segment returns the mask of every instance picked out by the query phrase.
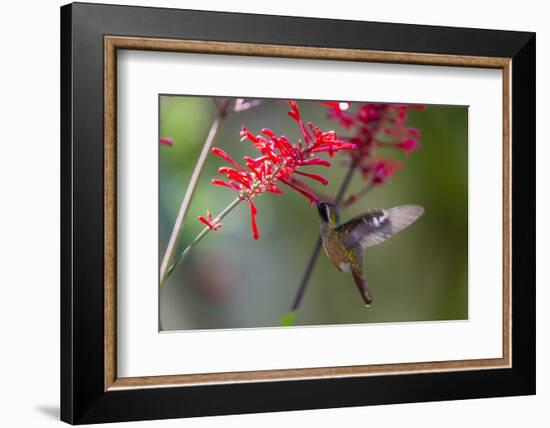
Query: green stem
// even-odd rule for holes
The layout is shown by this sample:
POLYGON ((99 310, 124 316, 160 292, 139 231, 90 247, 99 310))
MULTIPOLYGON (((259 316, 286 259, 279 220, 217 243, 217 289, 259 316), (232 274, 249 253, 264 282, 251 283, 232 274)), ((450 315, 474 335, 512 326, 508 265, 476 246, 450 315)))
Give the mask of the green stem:
POLYGON ((161 263, 160 272, 160 282, 162 286, 167 277, 167 269, 173 258, 174 253, 177 247, 177 243, 184 227, 184 220, 192 198, 196 186, 212 144, 220 125, 223 116, 218 110, 216 117, 213 121, 196 164, 190 181, 186 191, 181 205, 164 255, 161 263))
POLYGON ((365 196, 375 187, 375 184, 371 182, 366 186, 359 192, 341 203, 341 209, 345 209, 365 196))
MULTIPOLYGON (((168 278, 175 269, 185 258, 192 249, 212 230, 210 227, 205 227, 195 238, 184 250, 180 255, 176 261, 167 269, 163 278, 160 283, 161 288, 168 278)), ((214 224, 220 221, 236 207, 243 199, 236 198, 233 202, 224 209, 213 221, 214 224)))

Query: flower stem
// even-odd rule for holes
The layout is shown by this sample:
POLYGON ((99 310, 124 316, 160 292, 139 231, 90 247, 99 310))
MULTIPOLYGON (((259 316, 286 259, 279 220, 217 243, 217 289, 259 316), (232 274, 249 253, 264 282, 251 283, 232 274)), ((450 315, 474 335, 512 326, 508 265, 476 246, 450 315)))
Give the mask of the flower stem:
MULTIPOLYGON (((316 242, 311 255, 305 271, 297 291, 291 307, 291 311, 296 311, 300 305, 306 288, 311 276, 322 246, 321 239, 320 236, 316 242)), ((339 189, 334 202, 337 206, 340 203, 348 188, 356 168, 355 163, 352 163, 349 168, 339 189)))
MULTIPOLYGON (((205 227, 185 249, 180 255, 176 261, 167 269, 163 279, 159 285, 162 287, 170 275, 180 263, 184 260, 187 255, 212 229, 209 227, 205 227)), ((243 199, 236 198, 233 202, 224 209, 213 221, 214 224, 220 221, 236 207, 243 199)))
POLYGON ((341 202, 340 208, 343 209, 347 208, 351 205, 359 200, 369 193, 375 186, 375 184, 371 182, 367 185, 360 191, 357 194, 353 195, 346 200, 341 202))
POLYGON ((177 244, 179 238, 183 229, 185 216, 191 201, 198 180, 213 141, 218 131, 222 116, 219 109, 216 117, 213 121, 194 169, 177 216, 166 250, 161 263, 160 272, 160 284, 162 285, 168 276, 167 269, 172 260, 177 244))

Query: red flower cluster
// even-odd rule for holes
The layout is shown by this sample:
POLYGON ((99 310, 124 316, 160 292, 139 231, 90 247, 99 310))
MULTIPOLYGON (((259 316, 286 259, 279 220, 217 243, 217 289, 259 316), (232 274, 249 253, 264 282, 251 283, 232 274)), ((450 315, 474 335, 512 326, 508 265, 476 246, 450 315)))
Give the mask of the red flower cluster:
POLYGON ((356 144, 352 142, 346 142, 338 139, 335 131, 324 131, 310 123, 304 125, 297 103, 289 100, 291 110, 287 113, 297 122, 304 140, 293 145, 285 136, 278 136, 272 131, 268 129, 262 129, 262 135, 254 135, 247 129, 243 127, 241 133, 242 140, 249 140, 262 156, 256 158, 244 157, 245 166, 241 166, 236 162, 225 152, 218 148, 213 148, 212 153, 224 159, 231 165, 219 168, 218 172, 226 177, 227 181, 216 179, 212 180, 213 184, 229 188, 235 190, 241 199, 249 203, 252 221, 252 230, 254 239, 258 239, 259 235, 256 220, 257 210, 253 200, 257 196, 266 192, 277 194, 284 193, 279 187, 280 182, 297 191, 309 199, 310 203, 320 201, 312 192, 298 184, 300 181, 294 179, 293 174, 304 176, 325 185, 329 182, 321 175, 304 172, 297 168, 308 166, 331 166, 331 162, 317 156, 321 153, 326 153, 332 158, 337 151, 356 149, 356 144))
POLYGON ((422 110, 425 106, 415 105, 376 103, 369 103, 361 104, 355 112, 349 112, 345 103, 327 102, 329 109, 329 118, 337 121, 343 128, 352 131, 352 135, 343 139, 355 145, 357 149, 351 152, 352 163, 361 170, 365 179, 374 185, 384 184, 388 179, 392 178, 396 170, 403 167, 402 162, 394 162, 388 159, 379 159, 376 152, 380 147, 400 150, 409 155, 421 147, 419 139, 420 131, 405 125, 410 110, 422 110))

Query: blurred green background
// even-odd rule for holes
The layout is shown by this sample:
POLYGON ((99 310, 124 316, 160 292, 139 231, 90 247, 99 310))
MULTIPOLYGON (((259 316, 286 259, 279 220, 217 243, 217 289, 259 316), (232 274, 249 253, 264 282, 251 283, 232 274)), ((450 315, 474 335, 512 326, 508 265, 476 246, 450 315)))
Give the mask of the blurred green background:
MULTIPOLYGON (((342 213, 343 221, 370 208, 387 208, 409 202, 425 206, 425 215, 411 227, 382 244, 367 250, 365 256, 366 277, 375 301, 371 308, 365 308, 351 277, 338 271, 322 251, 295 320, 295 325, 420 321, 466 319, 468 315, 468 109, 462 106, 427 106, 423 111, 410 111, 406 125, 420 129, 422 147, 409 156, 391 149, 381 153, 406 163, 387 184, 377 187, 364 198, 342 213)), ((278 326, 281 318, 289 309, 318 235, 318 211, 300 194, 282 186, 284 195, 264 194, 256 199, 260 239, 256 241, 251 238, 249 207, 242 203, 224 219, 222 229, 206 237, 179 266, 160 291, 160 314, 162 330, 210 329, 278 326)), ((173 146, 160 145, 159 258, 160 262, 195 164, 216 113, 214 97, 160 96, 160 136, 172 138, 173 146)), ((287 114, 289 108, 286 102, 266 99, 260 106, 230 115, 223 120, 213 145, 223 149, 239 162, 245 154, 257 158, 258 152, 247 142, 240 142, 240 127, 245 126, 256 134, 266 127, 295 141, 300 137, 298 127, 287 114)), ((236 198, 235 191, 210 184, 211 178, 218 178, 217 169, 226 163, 221 159, 209 154, 191 203, 177 254, 204 228, 196 219, 209 209, 215 216, 236 198)), ((335 194, 347 169, 338 159, 348 159, 345 154, 336 154, 332 168, 308 167, 303 170, 321 173, 330 180, 326 187, 313 182, 313 186, 324 193, 335 194)), ((298 101, 303 118, 326 130, 331 129, 346 134, 334 121, 327 119, 327 107, 315 101, 298 101)), ((356 192, 365 186, 358 172, 354 177, 348 194, 356 192)))

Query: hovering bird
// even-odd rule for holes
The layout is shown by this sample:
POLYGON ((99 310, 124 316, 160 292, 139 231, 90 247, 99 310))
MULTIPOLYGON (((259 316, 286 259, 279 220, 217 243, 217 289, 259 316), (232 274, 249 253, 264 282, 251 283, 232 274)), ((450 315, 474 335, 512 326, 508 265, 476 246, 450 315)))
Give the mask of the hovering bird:
POLYGON ((319 202, 317 206, 320 218, 320 233, 324 249, 328 257, 339 270, 352 275, 363 300, 367 307, 371 305, 373 301, 372 296, 367 286, 363 263, 363 251, 367 248, 381 243, 412 224, 423 214, 425 208, 415 205, 403 205, 388 209, 372 209, 361 215, 343 224, 340 223, 340 215, 335 204, 328 202, 319 202))

